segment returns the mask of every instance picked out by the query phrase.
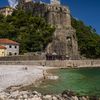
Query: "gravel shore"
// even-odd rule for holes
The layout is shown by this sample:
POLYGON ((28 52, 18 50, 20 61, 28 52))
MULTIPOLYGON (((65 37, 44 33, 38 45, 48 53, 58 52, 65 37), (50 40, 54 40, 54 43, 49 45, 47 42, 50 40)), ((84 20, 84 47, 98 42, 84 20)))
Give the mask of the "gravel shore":
POLYGON ((1 92, 0 95, 0 100, 100 100, 100 97, 92 96, 80 96, 75 93, 75 92, 68 90, 65 91, 60 94, 46 94, 44 95, 36 91, 21 91, 17 90, 12 92, 10 91, 8 92, 4 91, 6 92, 1 92))
POLYGON ((44 76, 43 75, 44 70, 43 69, 41 66, 32 66, 18 65, 0 65, 0 91, 2 91, 7 88, 11 86, 26 85, 35 84, 36 81, 43 79, 44 76))

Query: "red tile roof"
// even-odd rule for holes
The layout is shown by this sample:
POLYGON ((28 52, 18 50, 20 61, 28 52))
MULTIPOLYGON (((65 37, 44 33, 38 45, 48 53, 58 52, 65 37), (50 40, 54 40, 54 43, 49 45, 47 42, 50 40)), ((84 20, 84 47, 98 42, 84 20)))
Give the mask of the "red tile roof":
POLYGON ((2 46, 0 46, 0 49, 6 49, 6 47, 2 46))
POLYGON ((8 39, 0 39, 0 44, 12 44, 17 45, 20 44, 16 42, 8 39))

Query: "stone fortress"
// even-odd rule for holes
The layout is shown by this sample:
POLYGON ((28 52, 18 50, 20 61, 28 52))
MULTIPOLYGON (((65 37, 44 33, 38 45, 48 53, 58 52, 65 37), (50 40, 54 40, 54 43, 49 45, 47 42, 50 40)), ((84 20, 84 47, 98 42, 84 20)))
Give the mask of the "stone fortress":
POLYGON ((52 54, 56 55, 65 56, 69 59, 78 59, 79 57, 78 47, 76 33, 75 29, 71 26, 71 17, 69 8, 66 6, 61 5, 60 1, 58 0, 51 0, 50 3, 51 4, 45 4, 45 3, 34 5, 32 0, 19 0, 19 5, 17 6, 19 6, 23 9, 27 11, 29 11, 33 12, 34 17, 35 16, 39 16, 45 18, 46 22, 50 24, 56 28, 54 34, 52 42, 50 43, 46 49, 47 54, 51 54, 52 56, 52 54))
POLYGON ((17 0, 18 4, 16 8, 20 8, 19 7, 27 12, 28 11, 29 13, 29 11, 33 13, 33 16, 38 16, 44 18, 45 18, 46 22, 55 27, 55 31, 53 35, 53 39, 51 43, 49 43, 46 49, 46 54, 51 55, 55 55, 59 57, 63 56, 64 57, 68 58, 69 59, 78 59, 79 57, 78 47, 76 33, 75 29, 71 26, 71 17, 69 8, 66 6, 61 5, 60 1, 58 0, 50 0, 50 4, 43 3, 39 2, 41 3, 33 3, 38 1, 40 0, 33 0, 35 1, 29 0, 17 0))

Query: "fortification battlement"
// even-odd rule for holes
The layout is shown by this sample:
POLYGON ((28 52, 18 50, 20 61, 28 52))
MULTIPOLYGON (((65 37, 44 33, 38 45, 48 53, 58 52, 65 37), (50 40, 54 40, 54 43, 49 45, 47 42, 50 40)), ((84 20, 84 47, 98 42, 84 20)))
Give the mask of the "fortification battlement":
POLYGON ((68 7, 67 6, 57 5, 48 4, 47 7, 48 11, 55 12, 62 12, 68 14, 70 14, 70 11, 68 7))

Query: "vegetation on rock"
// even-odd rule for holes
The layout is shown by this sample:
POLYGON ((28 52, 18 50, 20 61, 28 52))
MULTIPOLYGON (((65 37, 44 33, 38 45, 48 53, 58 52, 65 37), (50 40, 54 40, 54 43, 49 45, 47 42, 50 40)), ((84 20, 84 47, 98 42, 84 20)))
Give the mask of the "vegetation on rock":
POLYGON ((76 33, 78 40, 79 52, 80 50, 81 55, 85 56, 83 57, 92 58, 100 58, 100 36, 97 34, 95 29, 94 29, 90 26, 85 25, 84 22, 83 22, 79 20, 74 19, 76 18, 72 18, 72 26, 76 29, 76 33))
MULTIPOLYGON (((44 51, 49 42, 51 42, 53 37, 53 34, 55 30, 55 28, 48 24, 47 23, 44 19, 45 18, 37 17, 33 16, 31 12, 27 12, 27 13, 22 10, 15 10, 11 16, 8 16, 6 17, 0 14, 0 38, 8 38, 16 41, 20 43, 20 52, 22 53, 29 52, 44 51)), ((87 26, 81 21, 74 18, 72 18, 72 26, 76 29, 76 33, 78 40, 79 50, 81 55, 88 58, 100 58, 100 36, 95 32, 97 31, 90 26, 87 26)))
POLYGON ((43 51, 46 47, 48 44, 48 43, 52 41, 53 31, 54 33, 55 28, 51 27, 50 25, 46 23, 44 19, 39 17, 34 17, 31 12, 27 13, 26 13, 22 10, 16 10, 16 12, 15 10, 11 16, 4 17, 3 15, 0 15, 0 38, 8 38, 16 41, 20 43, 20 51, 21 53, 30 52, 43 51))

